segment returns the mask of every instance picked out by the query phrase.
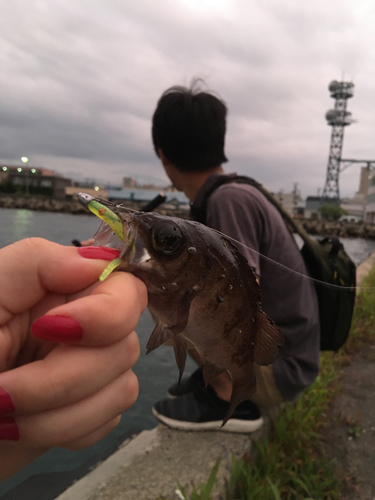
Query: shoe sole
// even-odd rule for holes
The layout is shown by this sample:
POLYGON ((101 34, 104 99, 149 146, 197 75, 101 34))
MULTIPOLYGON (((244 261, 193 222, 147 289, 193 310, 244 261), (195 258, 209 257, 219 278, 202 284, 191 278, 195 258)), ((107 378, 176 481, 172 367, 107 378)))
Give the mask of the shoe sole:
POLYGON ((256 431, 262 427, 264 423, 263 417, 255 420, 245 420, 230 418, 224 426, 222 426, 222 421, 200 422, 199 423, 182 421, 172 419, 161 414, 152 407, 152 411, 155 417, 163 423, 168 426, 175 429, 189 431, 206 431, 210 430, 227 432, 238 433, 251 433, 256 431))

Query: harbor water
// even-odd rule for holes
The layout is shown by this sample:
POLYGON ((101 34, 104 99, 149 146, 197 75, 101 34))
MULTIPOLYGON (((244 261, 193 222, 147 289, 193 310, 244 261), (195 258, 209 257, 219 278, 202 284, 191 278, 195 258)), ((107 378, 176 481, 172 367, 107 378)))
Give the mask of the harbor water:
MULTIPOLYGON (((24 500, 43 499, 51 499, 64 489, 64 482, 56 481, 56 477, 70 477, 74 479, 87 472, 88 468, 112 453, 126 437, 141 430, 153 428, 157 423, 151 412, 152 405, 159 399, 165 397, 167 388, 178 379, 178 373, 172 348, 162 347, 145 356, 145 346, 154 325, 147 310, 142 316, 136 330, 141 342, 141 356, 134 369, 140 384, 140 395, 134 406, 124 414, 118 427, 104 439, 95 445, 79 452, 72 452, 59 448, 55 448, 14 476, 0 484, 0 499, 8 500, 19 498, 24 500), (43 491, 33 489, 33 479, 40 477, 45 479, 45 487, 43 491), (22 484, 26 485, 21 495, 18 487, 22 484), (54 478, 52 485, 48 477, 54 478)), ((38 236, 61 244, 70 245, 73 239, 83 240, 92 237, 101 222, 93 215, 76 215, 12 209, 0 209, 0 248, 27 237, 38 236)), ((340 238, 347 252, 357 265, 375 251, 375 241, 349 238, 340 238)), ((186 370, 187 375, 195 368, 193 362, 188 360, 186 370)))

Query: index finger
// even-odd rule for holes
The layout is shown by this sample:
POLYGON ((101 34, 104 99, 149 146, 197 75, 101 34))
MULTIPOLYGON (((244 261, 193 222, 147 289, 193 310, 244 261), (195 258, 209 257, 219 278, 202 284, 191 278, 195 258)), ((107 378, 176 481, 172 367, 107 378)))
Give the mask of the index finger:
POLYGON ((144 283, 131 274, 124 272, 114 272, 105 281, 94 286, 89 294, 80 297, 49 310, 47 314, 34 321, 31 328, 33 335, 43 339, 58 342, 78 342, 83 345, 96 346, 105 346, 119 341, 135 329, 141 314, 147 306, 147 291, 144 283))
POLYGON ((20 313, 30 308, 40 301, 47 291, 59 293, 73 293, 83 289, 95 282, 108 263, 103 260, 83 258, 75 247, 67 247, 39 238, 30 238, 19 241, 0 250, 0 275, 1 279, 0 294, 0 323, 8 320, 10 315, 20 313))

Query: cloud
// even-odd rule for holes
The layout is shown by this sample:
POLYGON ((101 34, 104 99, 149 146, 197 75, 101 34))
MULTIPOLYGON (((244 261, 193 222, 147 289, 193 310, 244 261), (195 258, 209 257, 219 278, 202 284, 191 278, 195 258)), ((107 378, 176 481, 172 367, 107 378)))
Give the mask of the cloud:
MULTIPOLYGON (((205 0, 144 0, 137 2, 114 0, 54 0, 18 0, 0 5, 3 27, 1 34, 3 76, 0 80, 2 103, 0 118, 1 148, 0 161, 16 164, 22 155, 27 155, 32 163, 52 168, 64 175, 99 179, 119 185, 124 174, 167 181, 152 148, 150 133, 150 120, 160 93, 173 84, 188 84, 194 76, 203 76, 208 86, 225 100, 229 108, 227 142, 228 169, 250 174, 273 190, 291 191, 294 183, 298 183, 304 195, 313 194, 324 185, 331 132, 324 119, 325 112, 335 105, 328 92, 329 81, 343 77, 355 83, 355 96, 349 102, 349 110, 358 122, 345 129, 343 157, 375 159, 373 140, 375 129, 374 107, 375 49, 373 42, 374 11, 367 0, 348 0, 339 4, 320 0, 310 4, 296 0, 277 1, 205 0)), ((340 184, 343 195, 354 194, 359 182, 359 167, 353 166, 342 174, 340 184)))

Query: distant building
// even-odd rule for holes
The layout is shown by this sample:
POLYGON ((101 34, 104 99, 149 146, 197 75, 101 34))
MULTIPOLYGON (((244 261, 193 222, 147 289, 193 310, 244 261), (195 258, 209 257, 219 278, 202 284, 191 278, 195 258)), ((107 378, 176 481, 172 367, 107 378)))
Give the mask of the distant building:
MULTIPOLYGON (((133 201, 148 203, 160 194, 160 190, 139 189, 137 188, 131 189, 130 187, 126 189, 118 190, 108 190, 108 200, 115 200, 120 202, 133 201)), ((185 194, 181 192, 177 191, 167 191, 163 193, 167 196, 165 203, 177 206, 181 208, 189 208, 189 201, 185 194)))
POLYGON ((362 219, 364 215, 366 202, 367 199, 363 193, 357 192, 353 198, 346 198, 341 200, 341 208, 345 210, 349 215, 358 217, 362 219))
POLYGON ((71 184, 72 180, 57 175, 54 171, 47 169, 35 167, 19 167, 12 165, 0 165, 0 192, 13 194, 34 195, 41 195, 53 197, 57 199, 61 199, 65 198, 65 188, 71 184))
POLYGON ((98 186, 96 187, 90 187, 80 186, 75 185, 73 186, 67 186, 65 189, 65 195, 66 199, 73 199, 78 193, 83 192, 88 194, 94 197, 98 197, 106 199, 108 198, 108 190, 98 186))
POLYGON ((284 193, 283 190, 278 191, 280 192, 272 193, 274 197, 283 208, 291 215, 298 215, 304 209, 301 205, 302 199, 299 193, 294 192, 288 193, 284 193))
POLYGON ((306 201, 304 213, 304 217, 310 219, 308 218, 318 217, 319 213, 318 209, 322 204, 322 200, 320 196, 307 196, 306 201))
POLYGON ((132 188, 136 187, 137 183, 135 179, 131 177, 128 176, 123 178, 122 186, 124 189, 127 188, 132 188))
POLYGON ((362 167, 361 170, 359 184, 359 188, 353 198, 345 198, 341 200, 341 207, 348 212, 349 215, 365 219, 366 207, 370 181, 369 176, 369 169, 366 167, 362 167))
POLYGON ((369 174, 369 169, 366 167, 361 167, 361 172, 358 192, 355 194, 363 194, 364 198, 366 198, 368 193, 370 175, 369 174))

